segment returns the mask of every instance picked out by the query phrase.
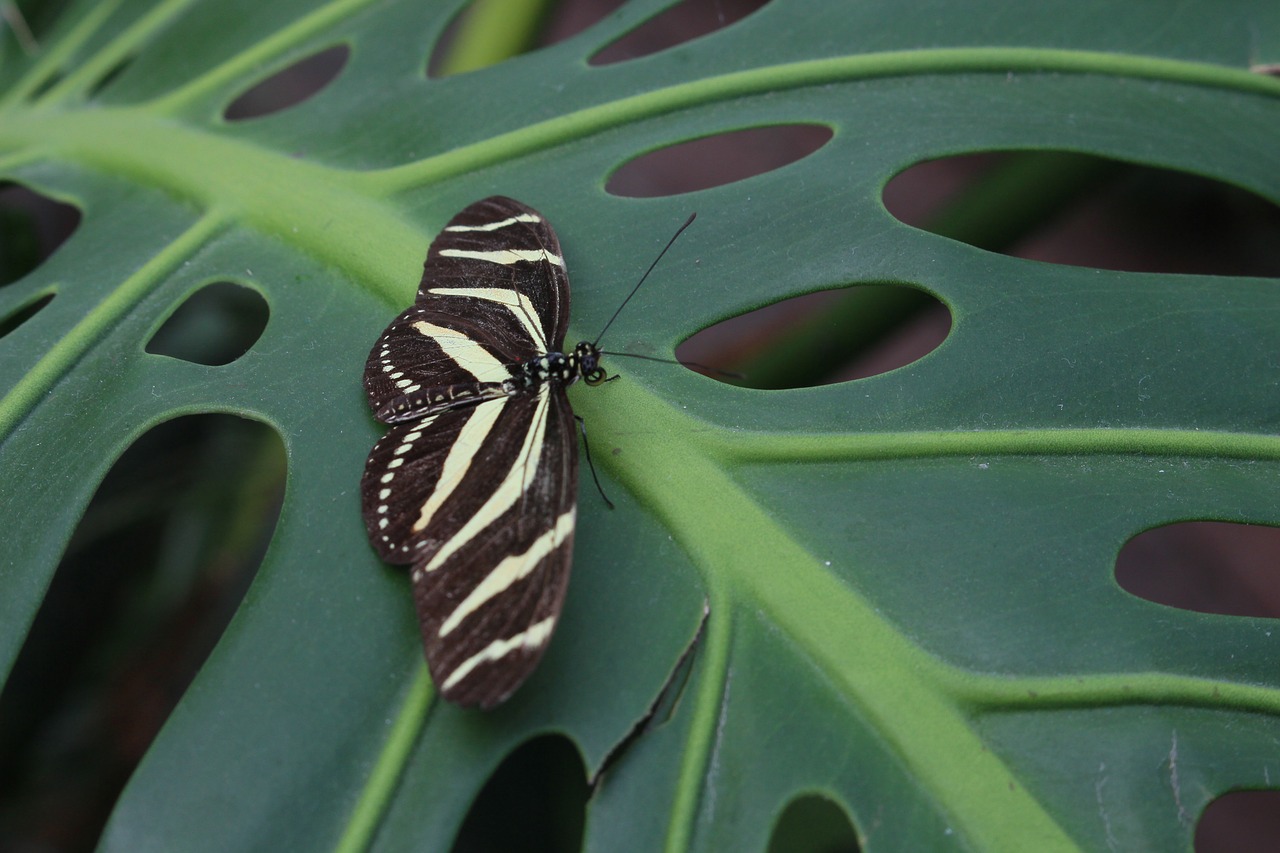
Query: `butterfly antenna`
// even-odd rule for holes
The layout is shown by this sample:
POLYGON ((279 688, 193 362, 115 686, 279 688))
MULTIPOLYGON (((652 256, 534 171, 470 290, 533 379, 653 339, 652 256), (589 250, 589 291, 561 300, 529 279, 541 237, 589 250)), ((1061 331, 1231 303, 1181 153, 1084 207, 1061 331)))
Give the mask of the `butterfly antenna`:
POLYGON ((637 291, 671 246, 681 234, 696 219, 696 213, 692 213, 686 221, 674 234, 621 304, 593 342, 593 346, 597 345, 614 321, 637 291))
POLYGON ((728 378, 739 379, 747 379, 746 375, 739 372, 726 370, 697 362, 683 361, 633 353, 609 351, 601 350, 601 355, 633 358, 662 363, 673 364, 689 367, 696 368, 728 378))

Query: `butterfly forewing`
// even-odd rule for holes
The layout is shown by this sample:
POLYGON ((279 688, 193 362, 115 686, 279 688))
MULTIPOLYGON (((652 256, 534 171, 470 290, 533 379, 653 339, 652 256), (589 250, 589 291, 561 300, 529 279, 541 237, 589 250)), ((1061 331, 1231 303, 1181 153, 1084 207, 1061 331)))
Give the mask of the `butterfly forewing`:
POLYGON ((520 365, 562 348, 568 317, 569 285, 555 234, 538 213, 514 200, 495 197, 473 204, 454 217, 430 247, 416 304, 393 321, 370 353, 364 377, 369 403, 379 418, 394 423, 370 454, 362 484, 363 512, 371 542, 385 561, 411 564, 415 598, 429 668, 443 696, 460 704, 490 707, 504 700, 528 676, 545 650, 563 601, 571 560, 576 500, 577 458, 573 419, 562 381, 517 388, 506 384, 520 365))
POLYGON ((430 247, 416 304, 433 306, 483 325, 484 308, 475 314, 475 303, 494 298, 508 305, 513 299, 504 290, 523 296, 511 312, 516 325, 505 323, 493 333, 523 337, 524 343, 503 351, 512 356, 527 358, 562 349, 570 311, 569 287, 559 242, 549 224, 534 210, 514 200, 496 196, 471 205, 452 219, 430 247), (472 304, 458 304, 449 297, 460 297, 472 304))

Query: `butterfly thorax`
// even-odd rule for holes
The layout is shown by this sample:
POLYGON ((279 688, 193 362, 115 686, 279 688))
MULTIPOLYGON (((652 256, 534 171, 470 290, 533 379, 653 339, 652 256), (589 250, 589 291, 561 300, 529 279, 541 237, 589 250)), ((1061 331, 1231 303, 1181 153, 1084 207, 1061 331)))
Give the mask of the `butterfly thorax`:
POLYGON ((436 387, 416 388, 385 403, 376 412, 378 419, 388 423, 402 423, 421 419, 447 410, 474 406, 489 400, 535 392, 546 384, 571 385, 581 377, 588 385, 598 385, 608 377, 599 365, 600 352, 591 342, 580 342, 571 353, 550 352, 536 358, 506 366, 512 376, 500 382, 468 382, 436 387))
POLYGON ((595 385, 605 380, 606 376, 599 364, 600 353, 593 343, 583 341, 579 343, 571 353, 551 352, 534 359, 512 365, 512 378, 503 383, 503 387, 510 395, 535 390, 545 384, 552 383, 567 386, 582 378, 590 385, 595 385))

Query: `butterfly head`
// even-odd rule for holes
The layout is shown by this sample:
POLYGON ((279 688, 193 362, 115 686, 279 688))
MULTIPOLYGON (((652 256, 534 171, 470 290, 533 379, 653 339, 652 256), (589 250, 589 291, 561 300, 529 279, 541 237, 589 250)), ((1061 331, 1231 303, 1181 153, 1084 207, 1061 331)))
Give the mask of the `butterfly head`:
POLYGON ((594 386, 607 381, 608 377, 604 369, 599 366, 601 352, 592 342, 584 341, 577 344, 574 350, 574 357, 577 363, 577 368, 587 385, 594 386))

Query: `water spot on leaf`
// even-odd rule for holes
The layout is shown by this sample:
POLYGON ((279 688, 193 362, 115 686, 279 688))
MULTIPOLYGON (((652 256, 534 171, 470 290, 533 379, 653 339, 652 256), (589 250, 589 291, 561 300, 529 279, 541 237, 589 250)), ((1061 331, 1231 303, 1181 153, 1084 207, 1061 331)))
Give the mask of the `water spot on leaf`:
POLYGON ((580 850, 582 844, 586 805, 590 791, 582 760, 570 741, 562 735, 543 735, 526 742, 506 758, 494 772, 472 804, 452 847, 453 853, 479 853, 508 850, 537 851, 580 850))
POLYGON ((1204 177, 1170 169, 1141 166, 1092 155, 1054 151, 966 155, 920 163, 895 176, 884 189, 883 200, 888 210, 903 222, 986 250, 1038 261, 1121 271, 1271 277, 1280 276, 1280 207, 1245 189, 1204 177))
POLYGON ((3 338, 15 330, 33 317, 51 302, 54 297, 54 293, 45 293, 32 300, 25 305, 18 308, 6 316, 0 316, 0 338, 3 338))
POLYGON ((35 849, 48 843, 48 827, 57 826, 60 849, 92 849, 122 788, 228 624, 258 568, 276 524, 283 496, 286 460, 280 435, 262 423, 222 414, 183 417, 161 424, 138 438, 107 473, 66 548, 0 698, 0 803, 0 833, 13 849, 35 849))
POLYGON ((603 66, 651 55, 727 27, 748 16, 767 4, 770 0, 683 0, 640 25, 602 49, 590 58, 589 65, 603 66))
POLYGON ((248 89, 233 100, 224 111, 224 119, 233 122, 262 117, 294 106, 314 96, 336 79, 348 60, 350 51, 347 45, 337 45, 312 54, 297 61, 248 89))
POLYGON ((203 287, 185 299, 156 332, 146 346, 147 352, 181 359, 195 363, 214 366, 227 364, 241 357, 258 340, 266 326, 269 315, 267 303, 258 292, 250 288, 228 282, 217 282, 203 287))
POLYGON ((737 385, 762 389, 810 387, 868 377, 902 367, 930 353, 946 338, 951 326, 950 312, 936 297, 913 287, 894 285, 861 285, 794 297, 714 324, 689 337, 675 349, 681 363, 703 365, 714 369, 706 375, 737 385), (736 372, 740 377, 727 377, 714 370, 736 372))
POLYGON ((1200 521, 1171 524, 1148 530, 1127 541, 1116 559, 1115 574, 1118 584, 1130 593, 1153 602, 1192 611, 1239 616, 1280 617, 1280 528, 1227 522, 1200 521))
POLYGON ((853 853, 860 850, 852 823, 844 810, 829 798, 815 794, 799 796, 790 802, 775 823, 768 847, 768 853, 853 853))
POLYGON ((1280 790, 1241 790, 1226 793, 1216 798, 1207 805, 1196 826, 1193 849, 1198 853, 1269 853, 1280 848, 1280 790))
POLYGON ((27 275, 49 257, 66 241, 79 225, 80 213, 76 207, 56 200, 16 183, 0 183, 0 286, 13 282, 27 275))
POLYGON ((778 169, 809 156, 825 145, 834 135, 828 126, 814 124, 790 124, 731 131, 675 144, 636 157, 615 170, 607 180, 606 191, 617 196, 640 198, 676 195, 728 184, 778 169))

